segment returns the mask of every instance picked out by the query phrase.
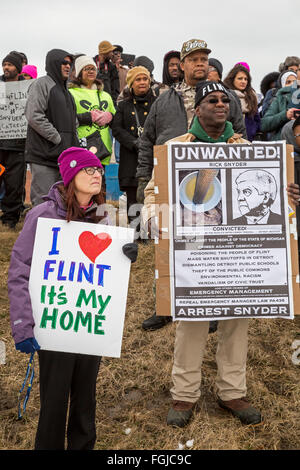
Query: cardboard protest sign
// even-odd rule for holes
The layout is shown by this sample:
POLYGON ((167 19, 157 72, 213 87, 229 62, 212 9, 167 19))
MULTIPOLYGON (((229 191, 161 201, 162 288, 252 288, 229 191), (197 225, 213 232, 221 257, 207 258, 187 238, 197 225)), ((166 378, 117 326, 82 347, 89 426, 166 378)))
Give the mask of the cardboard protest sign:
POLYGON ((24 114, 28 93, 29 86, 32 84, 33 80, 21 80, 23 81, 7 82, 0 82, 0 139, 17 139, 26 138, 27 134, 27 121, 24 114))
POLYGON ((286 191, 287 181, 294 181, 292 147, 282 142, 265 142, 249 144, 214 144, 173 142, 167 145, 155 147, 155 158, 154 165, 156 216, 163 231, 163 240, 156 240, 156 315, 172 315, 175 320, 202 320, 238 318, 291 318, 300 313, 300 305, 298 253, 295 213, 288 202, 286 191), (193 200, 195 193, 201 202, 196 204, 193 200))
POLYGON ((120 357, 130 268, 130 260, 123 254, 122 245, 133 241, 133 229, 96 224, 39 218, 36 233, 29 283, 29 287, 35 324, 34 334, 42 349, 113 357, 120 357))

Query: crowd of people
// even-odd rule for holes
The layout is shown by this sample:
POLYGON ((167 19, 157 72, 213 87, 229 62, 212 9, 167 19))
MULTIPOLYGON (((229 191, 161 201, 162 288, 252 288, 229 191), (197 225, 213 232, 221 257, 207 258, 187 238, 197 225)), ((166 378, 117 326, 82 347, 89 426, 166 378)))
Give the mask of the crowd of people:
MULTIPOLYGON (((172 140, 231 144, 258 141, 285 140, 295 147, 295 165, 300 157, 300 105, 297 99, 297 84, 300 79, 300 57, 287 57, 278 69, 262 78, 260 94, 251 85, 251 67, 244 61, 235 63, 224 78, 222 61, 210 57, 211 51, 204 40, 192 39, 183 43, 180 51, 172 50, 164 54, 162 81, 155 81, 153 60, 145 56, 136 57, 124 54, 122 46, 112 44, 107 40, 100 42, 97 54, 93 57, 57 49, 48 51, 45 64, 46 75, 38 78, 36 67, 29 64, 25 55, 15 51, 10 52, 2 61, 3 71, 2 82, 31 79, 25 111, 28 127, 26 139, 0 140, 0 163, 6 168, 2 177, 1 222, 14 230, 24 210, 24 187, 27 164, 31 173, 31 209, 13 250, 8 282, 13 336, 18 350, 28 353, 38 350, 41 370, 41 410, 36 442, 36 449, 63 449, 68 397, 71 393, 71 412, 68 423, 68 449, 92 449, 95 441, 95 386, 100 360, 59 353, 40 351, 33 334, 34 323, 29 301, 28 284, 36 222, 38 217, 45 217, 106 223, 106 218, 96 219, 96 207, 105 201, 105 167, 110 164, 112 153, 119 164, 119 186, 127 197, 128 224, 136 228, 136 240, 140 238, 139 221, 134 205, 140 204, 146 232, 162 235, 155 223, 153 208, 155 188, 153 172, 153 147, 172 140), (58 376, 64 386, 60 389, 56 385, 58 376)), ((245 424, 253 426, 262 422, 261 412, 247 400, 246 372, 248 319, 241 318, 218 322, 217 377, 218 403, 245 424)), ((176 332, 171 394, 172 402, 167 418, 167 425, 183 427, 189 422, 200 393, 202 360, 209 331, 215 331, 216 325, 200 322, 178 322, 176 332)), ((154 314, 141 324, 145 331, 164 327, 173 318, 154 314)), ((124 252, 133 262, 137 258, 137 243, 124 245, 124 252)), ((298 186, 293 181, 288 192, 297 204, 300 195, 298 186)), ((204 214, 211 225, 217 223, 218 214, 212 210, 204 214)))

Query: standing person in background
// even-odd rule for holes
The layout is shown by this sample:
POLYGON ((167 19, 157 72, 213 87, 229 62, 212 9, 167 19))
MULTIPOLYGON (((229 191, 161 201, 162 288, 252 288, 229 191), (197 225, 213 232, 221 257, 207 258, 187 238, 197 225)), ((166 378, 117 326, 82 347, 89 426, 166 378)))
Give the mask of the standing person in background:
POLYGON ((122 63, 122 59, 121 55, 123 51, 123 47, 119 45, 114 45, 115 48, 113 52, 112 62, 114 63, 118 71, 119 79, 119 89, 121 93, 122 91, 126 85, 126 77, 129 69, 128 68, 123 66, 122 63))
POLYGON ((37 67, 33 65, 24 65, 22 69, 21 74, 26 80, 35 79, 37 78, 37 67))
POLYGON ((73 60, 71 54, 61 49, 53 49, 47 53, 45 67, 47 75, 36 79, 30 86, 25 112, 28 123, 26 146, 26 162, 30 164, 32 177, 31 188, 31 201, 33 206, 43 202, 43 196, 47 194, 50 188, 60 177, 57 160, 61 152, 65 149, 72 146, 79 146, 76 130, 76 114, 74 101, 66 86, 73 60))
MULTIPOLYGON (((113 135, 120 145, 119 183, 121 191, 125 191, 127 198, 127 212, 129 224, 137 218, 137 213, 131 213, 130 207, 137 204, 136 193, 138 182, 136 176, 136 171, 138 159, 139 138, 143 131, 144 124, 152 105, 156 98, 150 86, 150 73, 145 67, 137 66, 129 70, 126 81, 131 94, 118 104, 117 111, 112 126, 113 135)), ((138 229, 137 224, 133 227, 138 229)))
POLYGON ((257 95, 251 85, 251 77, 248 68, 248 64, 243 62, 235 65, 230 71, 224 81, 225 86, 231 90, 234 90, 240 100, 244 117, 248 140, 252 142, 260 131, 260 116, 258 110, 258 106, 257 95))
MULTIPOLYGON (((161 145, 165 143, 169 140, 188 131, 194 116, 194 102, 197 82, 201 80, 206 80, 208 72, 208 55, 211 51, 208 47, 205 41, 198 39, 192 39, 183 43, 180 58, 180 67, 184 75, 184 80, 162 93, 152 106, 148 117, 145 123, 144 131, 139 143, 139 151, 137 171, 138 186, 137 193, 137 200, 140 204, 144 202, 144 191, 152 176, 153 166, 153 151, 155 145, 161 145)), ((147 318, 142 324, 143 330, 155 330, 163 327, 172 320, 172 316, 158 316, 154 313, 151 317, 147 318)))
MULTIPOLYGON (((104 147, 99 147, 100 141, 98 144, 98 151, 96 154, 101 161, 102 166, 109 165, 112 151, 112 143, 109 126, 115 113, 115 108, 111 96, 103 90, 103 85, 102 81, 96 78, 97 74, 97 69, 93 58, 86 56, 80 56, 75 61, 75 78, 68 84, 69 90, 74 99, 76 108, 77 119, 79 124, 77 128, 77 134, 80 141, 89 148, 93 146, 97 147, 97 138, 102 140, 104 147), (95 144, 88 142, 92 135, 96 136, 95 144)), ((105 180, 103 174, 102 185, 105 192, 105 180)))
POLYGON ((262 80, 260 84, 260 90, 262 94, 263 98, 262 102, 260 104, 261 108, 260 111, 261 117, 264 115, 269 106, 276 94, 278 90, 277 85, 277 81, 280 74, 279 72, 271 72, 265 76, 262 80))
POLYGON ((261 120, 261 130, 267 133, 268 140, 275 140, 273 141, 281 140, 281 131, 284 125, 295 118, 293 113, 299 109, 295 106, 293 106, 292 99, 292 95, 295 90, 292 85, 295 81, 298 75, 293 71, 288 70, 282 73, 278 79, 281 87, 277 92, 269 107, 261 120))
MULTIPOLYGON (((229 106, 229 114, 228 119, 232 124, 235 132, 241 134, 245 139, 247 136, 243 115, 240 101, 234 90, 231 90, 227 88, 230 101, 229 106)), ((209 64, 207 80, 212 81, 216 81, 226 87, 222 80, 223 66, 221 62, 217 59, 213 58, 209 58, 209 64)))
POLYGON ((296 56, 289 56, 287 57, 286 57, 285 61, 279 65, 279 72, 281 72, 281 73, 285 71, 290 70, 294 71, 297 75, 297 79, 300 80, 300 58, 296 56))
POLYGON ((183 78, 183 74, 180 68, 180 51, 176 51, 172 50, 165 54, 163 64, 162 83, 168 87, 172 86, 180 82, 183 78))
MULTIPOLYGON (((6 168, 0 179, 0 188, 3 182, 4 194, 1 201, 2 214, 1 219, 2 224, 14 230, 23 210, 23 205, 25 178, 25 169, 26 169, 24 153, 26 139, 0 139, 0 163, 6 168)), ((22 60, 21 55, 12 51, 2 61, 3 74, 0 78, 0 82, 9 83, 24 80, 24 77, 20 75, 22 68, 22 60)))
POLYGON ((104 91, 110 94, 112 98, 115 106, 116 105, 118 96, 120 92, 119 76, 118 71, 115 65, 112 61, 113 53, 116 47, 112 45, 109 41, 103 41, 99 43, 98 49, 99 53, 93 58, 96 64, 97 70, 97 79, 99 79, 103 82, 104 86, 104 91))

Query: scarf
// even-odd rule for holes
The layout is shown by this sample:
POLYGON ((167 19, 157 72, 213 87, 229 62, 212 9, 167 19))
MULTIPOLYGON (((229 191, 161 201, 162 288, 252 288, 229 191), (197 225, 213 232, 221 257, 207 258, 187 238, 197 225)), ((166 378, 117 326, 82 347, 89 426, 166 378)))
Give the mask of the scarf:
POLYGON ((242 112, 244 115, 248 113, 249 111, 248 105, 247 105, 245 97, 245 93, 238 90, 234 90, 236 94, 240 100, 241 105, 242 109, 242 112))
POLYGON ((192 126, 188 132, 192 134, 196 137, 196 141, 198 141, 210 143, 227 142, 229 138, 231 138, 234 134, 233 128, 231 122, 227 121, 226 120, 225 128, 223 133, 218 139, 214 139, 209 136, 208 135, 200 124, 198 118, 195 118, 193 122, 192 126))

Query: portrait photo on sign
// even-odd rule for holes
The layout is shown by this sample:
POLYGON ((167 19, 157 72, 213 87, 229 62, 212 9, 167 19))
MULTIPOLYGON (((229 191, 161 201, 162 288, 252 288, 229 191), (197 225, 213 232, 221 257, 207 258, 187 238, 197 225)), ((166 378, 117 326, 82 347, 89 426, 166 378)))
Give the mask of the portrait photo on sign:
POLYGON ((260 168, 255 168, 244 170, 232 170, 232 224, 237 225, 249 225, 262 224, 275 225, 283 223, 280 190, 281 186, 280 182, 279 169, 275 168, 270 168, 266 169, 260 168))
POLYGON ((203 168, 199 169, 181 170, 176 170, 176 180, 175 184, 176 190, 176 211, 177 209, 176 225, 190 226, 199 224, 212 225, 218 225, 222 223, 222 200, 221 179, 219 169, 203 168))

